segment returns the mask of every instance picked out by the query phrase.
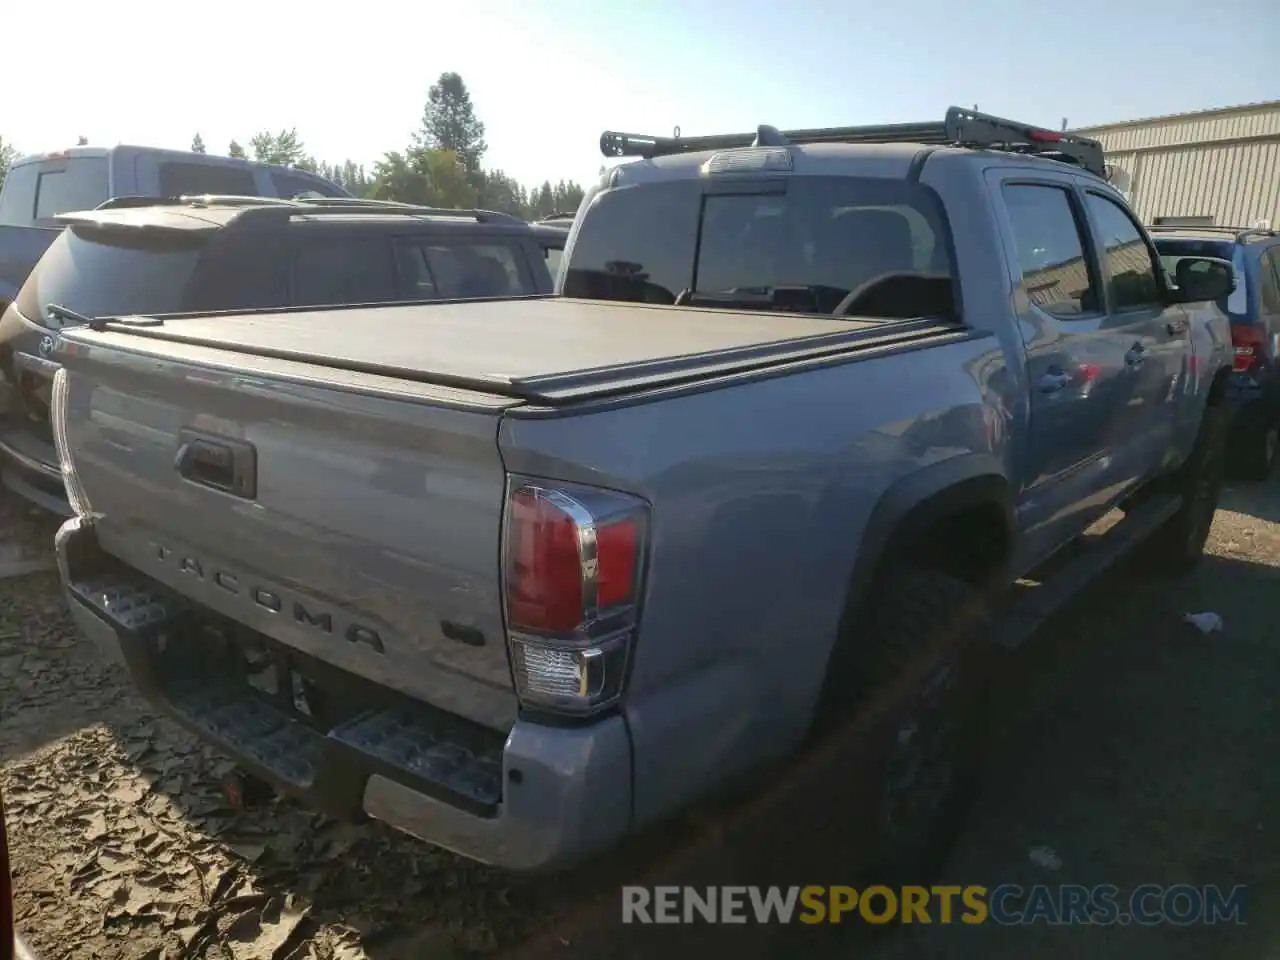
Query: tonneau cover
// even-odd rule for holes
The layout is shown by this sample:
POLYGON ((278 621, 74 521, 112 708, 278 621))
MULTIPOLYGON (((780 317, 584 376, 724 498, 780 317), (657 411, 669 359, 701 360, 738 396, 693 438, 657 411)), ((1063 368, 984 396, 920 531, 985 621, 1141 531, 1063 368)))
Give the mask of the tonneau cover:
POLYGON ((485 301, 465 301, 169 317, 146 322, 129 317, 107 322, 106 330, 236 352, 466 388, 536 402, 553 403, 761 366, 858 348, 892 344, 956 332, 954 323, 936 320, 852 320, 772 313, 688 308, 550 297, 485 301))

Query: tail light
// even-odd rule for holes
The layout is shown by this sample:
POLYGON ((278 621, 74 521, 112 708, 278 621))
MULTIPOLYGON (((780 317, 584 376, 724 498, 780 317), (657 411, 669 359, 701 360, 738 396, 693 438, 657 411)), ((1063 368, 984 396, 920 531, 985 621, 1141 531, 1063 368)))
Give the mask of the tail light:
POLYGON ((649 514, 647 503, 631 496, 601 489, 513 479, 509 486, 504 547, 504 588, 509 650, 517 692, 523 704, 579 716, 594 714, 616 702, 623 695, 630 653, 637 631, 648 542, 649 514))
POLYGON ((1233 324, 1231 328, 1234 351, 1234 359, 1233 368, 1235 372, 1248 372, 1256 365, 1262 362, 1261 352, 1264 342, 1263 332, 1257 327, 1233 324))

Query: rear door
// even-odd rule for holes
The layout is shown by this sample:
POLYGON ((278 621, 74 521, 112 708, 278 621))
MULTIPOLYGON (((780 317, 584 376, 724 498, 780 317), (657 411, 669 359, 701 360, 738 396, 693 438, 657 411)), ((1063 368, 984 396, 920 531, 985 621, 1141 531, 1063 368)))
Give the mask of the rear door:
POLYGON ((1101 514, 1112 497, 1116 460, 1133 438, 1135 426, 1130 407, 1134 384, 1124 359, 1128 343, 1123 332, 1117 334, 1106 311, 1100 267, 1081 198, 1070 175, 1038 170, 1033 175, 997 167, 989 172, 1016 291, 1015 303, 1026 353, 1030 414, 1019 508, 1028 537, 1026 563, 1033 563, 1082 531, 1101 514))
POLYGON ((1185 384, 1190 354, 1189 322, 1182 306, 1166 304, 1161 261, 1130 211, 1110 196, 1093 188, 1083 191, 1101 259, 1106 296, 1107 326, 1112 335, 1123 338, 1126 374, 1133 382, 1128 418, 1132 440, 1116 459, 1120 481, 1130 483, 1144 479, 1158 470, 1172 449, 1180 385, 1185 384))

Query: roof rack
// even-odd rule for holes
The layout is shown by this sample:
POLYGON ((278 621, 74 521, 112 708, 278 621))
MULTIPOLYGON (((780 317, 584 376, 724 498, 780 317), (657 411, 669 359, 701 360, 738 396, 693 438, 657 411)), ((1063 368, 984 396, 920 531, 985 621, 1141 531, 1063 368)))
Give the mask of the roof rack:
POLYGON ((510 223, 524 225, 525 221, 506 213, 477 209, 456 209, 431 207, 386 200, 340 197, 297 198, 293 199, 231 195, 185 195, 176 197, 125 196, 113 198, 97 206, 97 210, 161 206, 243 207, 247 208, 286 209, 296 213, 330 212, 381 213, 400 213, 408 215, 473 219, 479 222, 510 223))
POLYGON ((1272 237, 1277 235, 1277 231, 1267 228, 1218 225, 1194 225, 1160 224, 1146 227, 1148 233, 1173 232, 1189 233, 1208 232, 1232 234, 1237 242, 1241 242, 1251 237, 1272 237))
POLYGON ((947 110, 944 121, 865 126, 821 128, 781 131, 764 124, 753 133, 681 137, 678 128, 672 138, 605 131, 600 138, 601 153, 607 157, 633 157, 650 158, 675 154, 746 147, 822 143, 915 143, 1004 150, 1043 156, 1080 166, 1105 179, 1103 148, 1097 140, 1042 128, 954 106, 947 110))

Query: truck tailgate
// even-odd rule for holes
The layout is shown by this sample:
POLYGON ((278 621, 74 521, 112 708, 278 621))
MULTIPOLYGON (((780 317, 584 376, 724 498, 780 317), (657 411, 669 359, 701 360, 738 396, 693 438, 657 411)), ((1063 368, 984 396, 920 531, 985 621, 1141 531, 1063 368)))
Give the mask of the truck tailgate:
POLYGON ((312 366, 240 356, 235 371, 181 358, 185 348, 175 347, 164 361, 108 346, 72 346, 62 355, 68 371, 67 430, 80 481, 98 519, 98 538, 106 551, 198 603, 331 664, 497 730, 508 728, 517 714, 502 626, 498 558, 505 476, 496 441, 498 420, 510 399, 398 382, 381 376, 349 376, 341 387, 324 381, 324 371, 312 366))

